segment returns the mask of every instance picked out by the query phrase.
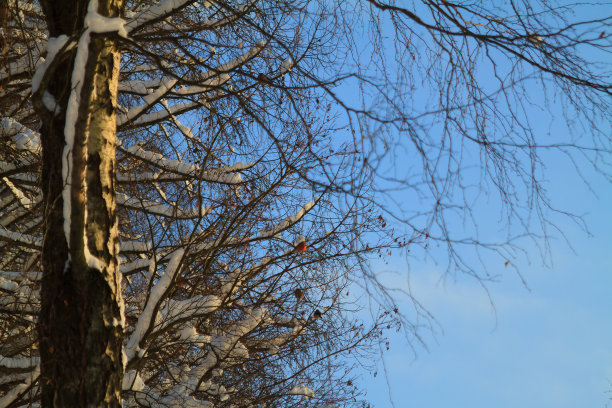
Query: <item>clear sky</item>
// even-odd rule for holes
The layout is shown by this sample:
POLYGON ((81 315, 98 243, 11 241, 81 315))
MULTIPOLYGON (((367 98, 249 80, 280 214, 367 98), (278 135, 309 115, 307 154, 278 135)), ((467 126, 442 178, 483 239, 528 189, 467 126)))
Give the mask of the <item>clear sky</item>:
MULTIPOLYGON (((588 235, 567 219, 560 223, 573 247, 559 239, 551 241, 551 265, 545 267, 537 254, 532 253, 531 262, 517 265, 527 281, 529 289, 524 286, 516 274, 500 265, 494 271, 503 272, 501 280, 488 286, 495 306, 494 310, 483 288, 476 282, 466 277, 440 282, 441 273, 434 265, 416 262, 411 267, 411 287, 414 294, 437 318, 443 331, 425 338, 428 350, 417 348, 415 356, 402 337, 393 338, 390 351, 384 354, 394 407, 479 407, 563 408, 612 406, 612 192, 610 184, 599 175, 586 171, 597 197, 581 183, 568 163, 550 163, 548 190, 555 203, 584 216, 592 236, 588 235)), ((375 378, 369 373, 362 373, 362 384, 375 408, 392 407, 383 370, 379 363, 379 375, 375 378)), ((399 278, 397 284, 405 284, 405 278, 399 278)))

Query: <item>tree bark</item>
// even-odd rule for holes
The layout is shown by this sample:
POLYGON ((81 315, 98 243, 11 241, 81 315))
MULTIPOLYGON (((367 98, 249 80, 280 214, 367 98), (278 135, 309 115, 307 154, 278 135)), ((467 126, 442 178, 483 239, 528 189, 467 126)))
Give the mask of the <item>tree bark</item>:
MULTIPOLYGON (((118 272, 118 242, 115 203, 116 106, 120 58, 116 33, 90 34, 85 72, 76 87, 73 79, 77 47, 59 57, 48 70, 40 88, 34 95, 34 104, 42 119, 41 137, 43 152, 42 179, 45 227, 42 253, 43 275, 41 294, 41 314, 39 319, 42 407, 87 407, 92 406, 121 407, 122 354, 121 279, 118 272), (56 112, 50 112, 41 101, 46 91, 58 102, 56 112), (71 92, 80 91, 71 97, 76 101, 76 120, 67 119, 71 92), (68 150, 67 130, 74 125, 74 141, 68 150), (71 219, 66 232, 65 213, 71 219), (67 196, 70 205, 63 205, 67 196), (67 167, 65 157, 71 162, 67 167)), ((89 1, 41 0, 51 37, 57 37, 64 34, 77 43, 84 32, 84 22, 89 1)), ((122 14, 123 0, 99 0, 97 12, 106 17, 118 17, 122 14)))

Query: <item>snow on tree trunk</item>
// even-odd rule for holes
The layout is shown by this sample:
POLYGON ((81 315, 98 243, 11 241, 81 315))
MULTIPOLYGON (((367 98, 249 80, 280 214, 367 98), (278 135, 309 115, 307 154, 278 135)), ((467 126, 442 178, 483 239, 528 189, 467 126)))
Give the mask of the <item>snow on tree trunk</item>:
POLYGON ((114 32, 97 32, 93 29, 96 19, 119 16, 123 1, 95 0, 90 2, 54 1, 41 4, 49 21, 59 14, 65 15, 66 19, 56 19, 49 25, 52 36, 67 35, 75 44, 66 56, 67 47, 63 47, 64 53, 47 54, 47 63, 37 90, 35 104, 42 119, 41 139, 42 143, 44 208, 46 221, 42 249, 43 278, 41 291, 40 338, 42 406, 121 406, 122 344, 121 282, 117 263, 118 246, 115 193, 116 104, 120 57, 114 32), (49 110, 48 94, 58 105, 49 110))

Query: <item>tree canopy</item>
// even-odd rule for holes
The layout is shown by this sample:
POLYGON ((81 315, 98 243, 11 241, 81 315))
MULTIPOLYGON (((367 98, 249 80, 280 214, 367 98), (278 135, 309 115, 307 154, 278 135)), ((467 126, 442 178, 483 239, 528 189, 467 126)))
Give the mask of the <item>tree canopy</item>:
MULTIPOLYGON (((373 345, 384 344, 385 330, 402 330, 414 341, 423 322, 410 320, 395 307, 393 293, 378 278, 371 259, 426 252, 433 243, 447 247, 446 269, 488 278, 464 256, 464 248, 491 251, 508 263, 530 238, 536 244, 550 235, 550 212, 564 210, 548 200, 543 184, 546 151, 560 152, 571 161, 582 156, 602 174, 609 176, 611 92, 609 62, 611 16, 603 3, 590 5, 514 0, 492 5, 469 1, 384 2, 143 0, 1 0, 0 5, 1 46, 0 65, 0 407, 72 405, 226 407, 361 406, 360 392, 354 387, 352 364, 368 364, 373 345), (489 241, 477 210, 480 198, 493 196, 502 213, 507 240, 489 241), (566 135, 549 135, 535 122, 560 115, 569 128, 566 135), (357 313, 364 293, 376 301, 371 322, 360 321, 357 313)), ((428 318, 426 310, 415 300, 417 315, 428 318)))

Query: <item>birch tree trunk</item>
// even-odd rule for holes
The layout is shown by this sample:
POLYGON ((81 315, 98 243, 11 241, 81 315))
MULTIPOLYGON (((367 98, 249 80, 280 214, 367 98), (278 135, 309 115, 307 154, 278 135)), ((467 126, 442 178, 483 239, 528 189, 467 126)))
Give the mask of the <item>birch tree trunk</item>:
POLYGON ((41 367, 42 407, 121 406, 122 352, 121 284, 117 264, 118 243, 115 202, 115 174, 116 106, 120 59, 116 33, 97 33, 87 28, 85 21, 88 12, 96 12, 105 17, 118 17, 122 12, 123 0, 78 1, 66 0, 41 1, 51 37, 66 36, 78 46, 66 47, 50 62, 40 86, 34 95, 34 104, 42 119, 41 137, 43 150, 42 181, 45 226, 42 254, 43 269, 41 313, 39 323, 41 367))

